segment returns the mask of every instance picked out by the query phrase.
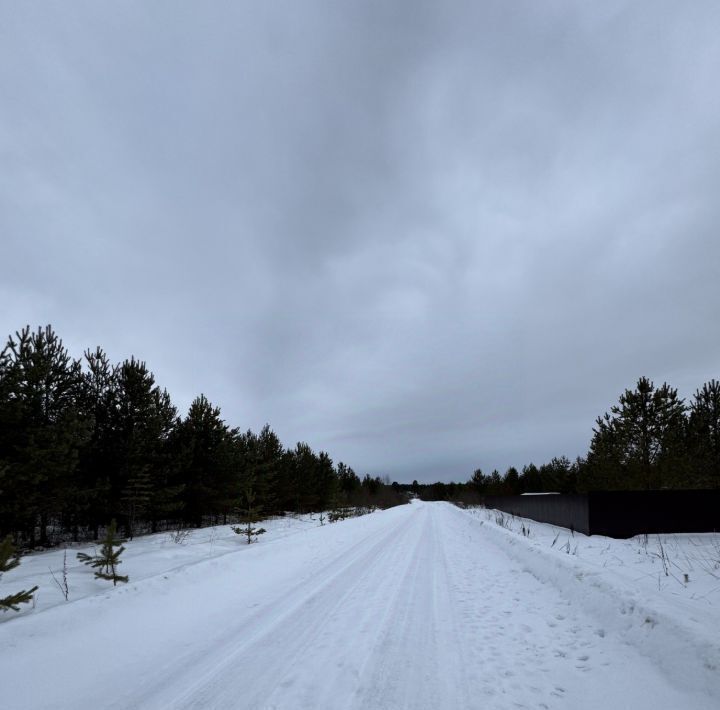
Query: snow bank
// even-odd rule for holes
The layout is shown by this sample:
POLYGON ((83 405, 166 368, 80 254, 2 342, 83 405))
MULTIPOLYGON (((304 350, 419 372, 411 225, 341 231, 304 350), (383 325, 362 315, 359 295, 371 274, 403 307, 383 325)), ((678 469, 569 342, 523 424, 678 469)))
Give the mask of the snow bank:
POLYGON ((648 539, 617 540, 600 536, 590 537, 526 519, 498 515, 499 511, 465 510, 483 530, 486 538, 498 546, 541 582, 553 584, 570 603, 579 604, 597 619, 604 632, 617 634, 653 661, 674 684, 691 689, 701 689, 715 696, 720 694, 720 581, 712 566, 714 552, 720 539, 717 535, 652 536, 648 539), (684 560, 684 567, 679 566, 678 559, 684 560))
MULTIPOLYGON (((131 541, 126 541, 119 573, 129 575, 131 586, 144 580, 182 570, 191 565, 244 551, 249 547, 273 545, 289 536, 297 535, 320 525, 318 515, 305 514, 271 518, 261 523, 267 532, 252 546, 247 545, 243 536, 237 535, 227 525, 158 533, 137 537, 131 541)), ((94 578, 93 571, 77 560, 76 555, 80 551, 94 556, 99 546, 83 543, 29 554, 21 557, 21 565, 0 577, 0 596, 35 586, 39 587, 32 603, 21 606, 20 612, 0 616, 0 624, 21 616, 30 615, 91 596, 107 594, 112 587, 108 582, 94 578), (65 553, 67 567, 66 571, 69 593, 67 602, 61 588, 65 553)))
MULTIPOLYGON (((419 710, 558 708, 658 710, 716 710, 720 687, 710 665, 717 649, 710 637, 683 625, 669 585, 659 592, 668 604, 662 614, 647 588, 653 578, 645 573, 635 588, 623 577, 633 557, 642 560, 638 569, 653 565, 652 555, 605 540, 575 538, 579 557, 557 550, 562 542, 551 527, 533 526, 531 540, 488 523, 486 511, 463 512, 447 503, 418 503, 322 527, 317 519, 282 520, 255 545, 245 545, 231 532, 205 530, 181 546, 160 535, 131 542, 126 553, 130 584, 115 587, 94 579, 86 567, 71 571, 71 601, 46 593, 46 607, 10 617, 0 625, 0 681, 3 710, 185 710, 260 707, 282 710, 358 710, 409 707, 419 710)), ((47 577, 48 552, 26 558, 26 581, 47 577)), ((706 604, 696 622, 716 620, 714 606, 706 604)))

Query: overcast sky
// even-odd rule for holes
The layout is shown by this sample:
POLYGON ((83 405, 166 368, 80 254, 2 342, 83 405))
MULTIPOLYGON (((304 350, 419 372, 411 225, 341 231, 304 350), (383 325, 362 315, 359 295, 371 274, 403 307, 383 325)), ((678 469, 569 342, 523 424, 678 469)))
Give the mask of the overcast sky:
POLYGON ((717 0, 541 1, 311 0, 199 1, 0 0, 0 338, 24 326, 51 323, 74 355, 100 344, 115 362, 133 354, 145 360, 182 413, 201 391, 220 408, 229 425, 258 430, 267 421, 288 447, 302 440, 357 469, 397 480, 467 480, 477 466, 488 471, 586 453, 594 421, 643 375, 675 386, 685 398, 720 372, 720 7, 717 0))

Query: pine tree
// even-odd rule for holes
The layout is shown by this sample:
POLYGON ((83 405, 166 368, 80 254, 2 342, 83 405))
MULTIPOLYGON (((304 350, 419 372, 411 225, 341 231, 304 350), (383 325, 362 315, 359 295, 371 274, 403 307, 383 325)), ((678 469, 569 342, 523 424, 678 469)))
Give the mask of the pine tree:
MULTIPOLYGON (((487 478, 487 493, 490 495, 499 495, 503 493, 503 480, 498 470, 495 468, 487 478)), ((523 470, 523 474, 525 474, 526 466, 523 470)))
POLYGON ((628 481, 625 475, 624 463, 625 455, 623 441, 617 426, 609 413, 605 413, 602 417, 598 417, 594 428, 586 463, 579 482, 581 490, 613 490, 628 487, 628 481))
POLYGON ((503 479, 503 484, 506 494, 511 495, 518 495, 521 491, 521 482, 519 473, 515 467, 509 467, 506 472, 503 479))
POLYGON ((331 523, 346 519, 349 515, 347 504, 341 501, 340 493, 337 490, 331 499, 328 517, 328 521, 331 523))
MULTIPOLYGON (((9 534, 0 544, 0 578, 2 573, 11 570, 19 565, 19 558, 15 551, 12 541, 12 537, 9 534)), ((39 588, 35 585, 32 589, 12 594, 0 599, 0 608, 4 611, 10 610, 19 611, 19 604, 31 602, 33 593, 39 588)))
POLYGON ((236 430, 230 430, 221 417, 220 409, 212 405, 203 394, 192 402, 185 419, 179 423, 177 435, 182 458, 181 476, 185 486, 183 494, 185 519, 190 525, 201 526, 204 515, 225 516, 237 506, 237 460, 239 455, 236 430))
MULTIPOLYGON (((90 439, 81 451, 79 465, 80 519, 93 532, 93 538, 97 540, 100 525, 111 518, 112 487, 117 479, 119 448, 117 427, 119 387, 117 366, 111 364, 105 352, 99 347, 92 351, 88 350, 84 353, 86 368, 84 394, 84 409, 92 424, 90 439)), ((76 526, 73 530, 74 542, 79 538, 76 526)))
POLYGON ((589 487, 620 488, 657 488, 680 482, 683 463, 685 459, 684 447, 686 422, 684 401, 678 398, 677 391, 665 384, 658 388, 647 378, 641 376, 635 390, 627 390, 620 396, 619 403, 611 408, 611 413, 598 418, 587 460, 587 472, 590 477, 589 487))
POLYGON ((550 462, 543 464, 538 468, 541 482, 541 490, 548 492, 570 493, 575 492, 577 472, 577 464, 573 464, 566 456, 552 458, 550 462))
POLYGON ((298 442, 294 450, 290 452, 290 464, 288 468, 290 486, 293 496, 293 503, 292 508, 297 512, 310 512, 313 506, 314 498, 314 492, 311 485, 314 465, 315 465, 315 454, 306 442, 298 442))
POLYGON ((248 485, 245 490, 245 498, 246 506, 242 511, 243 514, 241 520, 243 526, 231 526, 231 529, 237 534, 246 535, 248 545, 257 540, 258 536, 266 532, 265 528, 257 528, 254 524, 260 520, 261 507, 255 504, 256 495, 251 485, 248 485))
POLYGON ((116 521, 113 519, 108 529, 99 554, 95 556, 91 556, 84 553, 78 553, 77 558, 85 564, 90 566, 96 569, 95 578, 112 581, 114 586, 119 582, 128 583, 128 576, 117 575, 117 569, 121 562, 120 557, 125 548, 121 543, 123 542, 115 538, 116 532, 116 521))
POLYGON ((314 479, 317 492, 317 510, 326 510, 336 491, 338 486, 338 482, 332 459, 327 452, 321 451, 318 456, 315 471, 314 479))
POLYGON ((693 483, 701 485, 715 487, 720 487, 720 382, 713 379, 696 392, 693 401, 690 406, 690 413, 688 425, 688 444, 691 469, 693 473, 693 483))
POLYGON ((49 325, 32 333, 29 325, 10 339, 0 355, 0 459, 10 465, 11 476, 3 504, 9 520, 8 529, 23 532, 32 545, 35 541, 35 530, 39 526, 41 544, 47 542, 47 528, 51 520, 74 513, 77 497, 77 471, 79 452, 90 436, 90 423, 82 412, 83 380, 80 362, 70 358, 62 342, 49 325))
MULTIPOLYGON (((477 495, 483 495, 486 493, 488 485, 488 479, 482 472, 481 468, 476 468, 467 484, 477 495)), ((415 480, 413 484, 417 483, 415 480)))
POLYGON ((336 480, 333 486, 330 498, 330 513, 329 518, 330 522, 339 521, 351 516, 350 503, 353 495, 361 486, 360 480, 355 473, 352 468, 342 462, 338 462, 336 470, 336 480))
POLYGON ((153 483, 149 465, 138 464, 132 467, 128 481, 121 494, 121 505, 127 516, 127 530, 129 539, 132 540, 138 519, 144 518, 148 510, 153 491, 153 483))
POLYGON ((255 482, 254 487, 257 493, 259 503, 266 513, 281 513, 278 491, 282 468, 283 446, 275 433, 267 423, 254 440, 255 445, 252 453, 252 457, 247 463, 246 472, 255 482))
POLYGON ((299 442, 291 454, 292 460, 292 483, 295 490, 297 503, 295 509, 301 511, 317 511, 327 508, 329 502, 333 493, 333 487, 336 483, 336 475, 332 460, 327 453, 321 452, 317 456, 306 443, 299 442))
POLYGON ((179 495, 181 488, 170 480, 168 453, 172 436, 177 423, 177 413, 167 392, 157 386, 153 375, 147 368, 145 363, 132 358, 122 363, 118 370, 118 388, 113 427, 116 452, 112 491, 112 512, 122 514, 128 536, 132 537, 138 522, 161 514, 167 510, 178 509, 180 504, 179 495))

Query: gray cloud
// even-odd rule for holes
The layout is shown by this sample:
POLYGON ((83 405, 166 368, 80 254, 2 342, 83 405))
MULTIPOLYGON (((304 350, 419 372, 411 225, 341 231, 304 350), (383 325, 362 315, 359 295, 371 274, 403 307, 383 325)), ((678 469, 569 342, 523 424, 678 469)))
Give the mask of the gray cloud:
POLYGON ((720 172, 719 7, 710 0, 683 7, 671 2, 548 3, 522 2, 278 2, 259 3, 0 3, 0 232, 4 257, 0 294, 0 325, 6 334, 25 324, 52 323, 74 353, 101 343, 114 359, 140 354, 183 410, 196 393, 205 392, 233 425, 257 428, 268 420, 287 445, 301 438, 360 469, 401 479, 466 479, 477 465, 486 470, 585 452, 593 420, 642 374, 677 385, 684 396, 718 373, 720 172))

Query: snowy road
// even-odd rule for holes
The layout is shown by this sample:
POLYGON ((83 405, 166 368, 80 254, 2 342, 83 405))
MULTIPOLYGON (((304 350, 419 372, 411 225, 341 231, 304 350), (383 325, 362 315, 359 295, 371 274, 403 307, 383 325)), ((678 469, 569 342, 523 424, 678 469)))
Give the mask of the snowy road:
POLYGON ((608 631, 581 607, 515 564, 482 523, 450 505, 418 503, 248 548, 130 586, 0 625, 0 687, 12 689, 1 706, 8 709, 161 708, 373 709, 550 708, 711 709, 719 706, 713 688, 702 691, 671 682, 640 649, 608 631))

